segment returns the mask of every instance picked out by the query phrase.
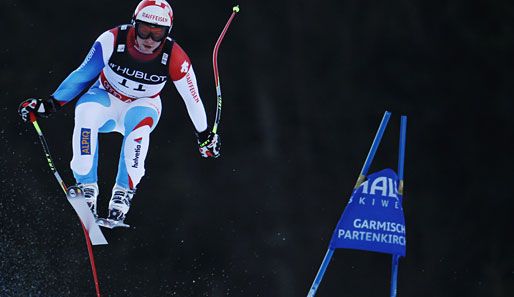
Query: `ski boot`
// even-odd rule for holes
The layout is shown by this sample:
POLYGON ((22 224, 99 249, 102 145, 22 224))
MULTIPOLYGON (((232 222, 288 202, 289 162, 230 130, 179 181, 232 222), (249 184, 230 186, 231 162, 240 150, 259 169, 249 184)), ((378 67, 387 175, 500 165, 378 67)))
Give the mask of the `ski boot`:
POLYGON ((99 192, 98 184, 96 183, 90 183, 86 184, 78 183, 77 186, 81 188, 84 194, 84 197, 86 202, 89 207, 95 218, 96 219, 98 218, 97 211, 97 199, 99 192))
POLYGON ((104 227, 110 228, 123 227, 129 227, 129 225, 125 224, 124 221, 129 210, 131 201, 135 193, 135 189, 130 189, 122 187, 116 184, 113 189, 112 193, 112 197, 109 204, 108 215, 107 219, 101 219, 97 220, 98 224, 104 227))

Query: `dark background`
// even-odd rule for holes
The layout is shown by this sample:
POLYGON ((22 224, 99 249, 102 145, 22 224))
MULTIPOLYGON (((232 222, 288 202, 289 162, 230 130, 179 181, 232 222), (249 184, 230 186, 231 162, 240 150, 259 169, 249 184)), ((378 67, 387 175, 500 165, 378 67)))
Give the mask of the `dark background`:
MULTIPOLYGON (((234 20, 220 49, 218 58, 223 95, 223 113, 219 132, 222 138, 222 157, 207 161, 198 154, 192 126, 180 97, 170 82, 163 93, 163 115, 152 137, 145 172, 127 220, 132 229, 104 230, 110 245, 93 247, 102 296, 306 296, 326 250, 333 231, 344 208, 385 110, 393 113, 370 172, 397 167, 400 114, 408 116, 404 207, 408 234, 407 257, 400 260, 398 296, 514 296, 513 209, 511 184, 513 124, 512 118, 514 27, 514 3, 510 1, 399 1, 240 1, 241 11, 234 20)), ((0 234, 0 296, 96 296, 84 237, 79 222, 50 171, 33 127, 20 121, 15 110, 24 98, 48 96, 83 60, 97 36, 109 28, 128 22, 138 1, 0 1, 1 40, 0 77, 2 100, 0 138, 1 163, 0 234)), ((191 57, 211 123, 214 117, 216 100, 211 60, 212 49, 232 9, 233 1, 172 1, 175 17, 172 35, 191 57)), ((316 296, 389 296, 391 255, 348 250, 337 250, 316 296)), ((61 175, 67 184, 74 184, 70 168, 74 102, 50 119, 39 121, 61 175)), ((121 135, 109 134, 100 136, 100 215, 105 215, 121 145, 121 135)))

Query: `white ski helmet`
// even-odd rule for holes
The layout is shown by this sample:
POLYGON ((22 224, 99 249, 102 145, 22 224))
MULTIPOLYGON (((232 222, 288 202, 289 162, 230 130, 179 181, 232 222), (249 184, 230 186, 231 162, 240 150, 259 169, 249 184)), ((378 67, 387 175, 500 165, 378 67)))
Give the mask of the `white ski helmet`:
POLYGON ((133 15, 133 24, 134 26, 136 21, 140 21, 155 25, 168 27, 168 35, 170 31, 173 24, 173 12, 170 5, 164 0, 142 0, 136 8, 133 15))

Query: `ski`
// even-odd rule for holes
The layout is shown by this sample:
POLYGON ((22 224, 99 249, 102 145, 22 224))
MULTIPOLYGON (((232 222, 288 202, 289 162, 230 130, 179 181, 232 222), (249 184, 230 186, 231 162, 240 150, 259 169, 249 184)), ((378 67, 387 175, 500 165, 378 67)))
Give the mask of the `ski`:
MULTIPOLYGON (((38 123, 35 114, 31 112, 29 115, 32 123, 38 135, 51 171, 54 175, 59 184, 68 198, 68 189, 57 171, 56 167, 54 165, 46 140, 38 123)), ((94 257, 92 249, 92 239, 89 234, 88 230, 82 221, 81 222, 82 226, 86 240, 88 252, 90 260, 92 271, 94 279, 95 287, 97 293, 97 297, 100 297, 100 293, 98 279, 96 271, 96 267, 94 261, 94 257)), ((96 224, 92 224, 97 226, 102 238, 97 241, 97 236, 95 236, 95 242, 99 244, 107 244, 107 242, 96 224)), ((75 197, 71 198, 74 202, 75 197)), ((86 205, 87 207, 87 202, 83 201, 86 205)), ((89 210, 90 215, 92 216, 92 214, 89 210)), ((82 191, 78 192, 81 193, 82 191)))
POLYGON ((131 226, 127 224, 126 224, 122 221, 115 220, 104 218, 97 218, 96 220, 96 224, 99 226, 111 229, 117 228, 121 227, 128 228, 131 226))
POLYGON ((72 206, 82 222, 82 223, 88 232, 92 245, 99 245, 108 244, 108 243, 98 225, 94 216, 86 202, 84 196, 84 194, 81 188, 77 186, 69 186, 67 194, 67 198, 69 202, 72 206))

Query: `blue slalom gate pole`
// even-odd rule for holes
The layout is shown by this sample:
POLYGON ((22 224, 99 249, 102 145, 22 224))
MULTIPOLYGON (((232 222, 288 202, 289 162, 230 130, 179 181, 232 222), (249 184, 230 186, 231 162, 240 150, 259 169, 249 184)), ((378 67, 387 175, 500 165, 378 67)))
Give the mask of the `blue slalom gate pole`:
POLYGON ((404 166, 405 154, 406 132, 407 120, 407 116, 402 116, 401 119, 400 143, 399 153, 398 170, 398 176, 400 181, 399 194, 403 195, 403 186, 404 166))
MULTIPOLYGON (((403 195, 403 187, 404 181, 403 183, 405 153, 406 131, 407 120, 407 116, 402 116, 401 119, 400 142, 399 152, 398 169, 398 175, 400 183, 398 191, 400 195, 403 195)), ((397 280, 399 261, 400 255, 392 255, 392 263, 391 286, 391 297, 397 297, 397 280)))
POLYGON ((330 261, 334 252, 334 249, 329 248, 327 251, 323 261, 318 272, 309 292, 307 296, 308 297, 314 297, 315 294, 322 280, 323 276, 330 261))
MULTIPOLYGON (((387 125, 389 119, 391 114, 390 112, 386 111, 383 116, 382 120, 367 157, 356 184, 355 189, 357 189, 364 180, 381 140, 387 125)), ((327 267, 332 257, 334 250, 329 248, 326 253, 322 263, 312 284, 307 297, 314 297, 317 290, 321 282, 327 267)))
POLYGON ((396 297, 397 293, 397 281, 398 267, 399 255, 392 255, 392 267, 391 286, 391 297, 396 297))
POLYGON ((356 189, 361 185, 365 178, 372 162, 381 140, 387 125, 389 119, 391 115, 391 112, 386 111, 383 117, 380 125, 372 145, 360 174, 357 181, 355 186, 354 189, 356 189))

